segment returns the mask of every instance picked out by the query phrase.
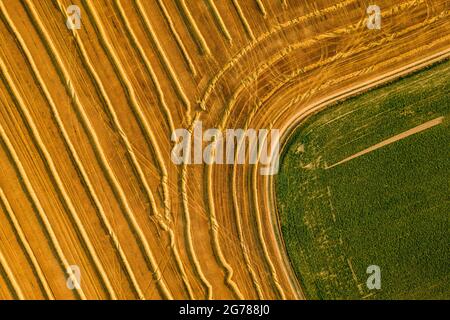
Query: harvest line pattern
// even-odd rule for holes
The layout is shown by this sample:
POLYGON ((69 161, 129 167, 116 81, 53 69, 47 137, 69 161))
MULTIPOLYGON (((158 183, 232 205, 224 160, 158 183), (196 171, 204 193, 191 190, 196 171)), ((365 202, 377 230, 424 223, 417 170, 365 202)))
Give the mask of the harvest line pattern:
MULTIPOLYGON (((7 45, 0 48, 0 67, 5 90, 0 93, 1 101, 12 101, 0 112, 0 131, 2 147, 8 158, 3 164, 16 174, 0 179, 0 204, 29 264, 41 292, 35 295, 50 299, 63 297, 90 298, 228 298, 289 299, 302 297, 302 292, 289 270, 274 225, 267 178, 258 175, 258 166, 176 166, 170 162, 171 132, 182 127, 192 132, 195 119, 218 128, 286 128, 298 110, 308 110, 317 99, 325 99, 338 88, 359 82, 364 83, 414 62, 419 56, 426 57, 448 49, 448 36, 433 38, 448 27, 448 4, 442 0, 432 2, 421 0, 392 3, 386 0, 383 9, 383 29, 377 34, 367 31, 364 2, 356 0, 320 0, 311 6, 281 0, 270 4, 267 0, 217 2, 208 0, 193 4, 184 0, 169 3, 159 0, 153 4, 142 1, 115 0, 98 2, 81 1, 82 29, 70 31, 65 28, 67 0, 44 3, 33 0, 22 0, 18 3, 0 2, 1 36, 7 45), (21 207, 10 199, 10 183, 19 180, 23 193, 15 196, 30 204, 58 264, 56 268, 37 250, 26 225, 21 225, 21 207), (82 288, 70 291, 65 287, 66 271, 74 262, 82 268, 82 288), (40 184, 43 180, 57 195, 47 199, 40 184), (51 146, 51 135, 62 147, 60 157, 51 146), (66 238, 64 228, 73 229, 74 238, 66 238), (29 151, 37 155, 36 164, 30 164, 29 151), (77 175, 73 181, 66 180, 69 169, 77 175), (71 223, 61 228, 66 215, 71 223), (63 158, 68 159, 67 168, 60 163, 63 158), (299 30, 306 30, 306 36, 299 37, 299 30), (49 267, 61 272, 48 274, 49 267), (102 227, 94 229, 91 219, 102 227), (210 39, 213 33, 220 39, 210 39), (22 67, 19 73, 14 63, 22 67), (85 197, 86 203, 76 203, 85 197)), ((17 278, 7 252, 2 248, 0 261, 9 288, 0 289, 0 295, 29 298, 21 279, 17 278)))

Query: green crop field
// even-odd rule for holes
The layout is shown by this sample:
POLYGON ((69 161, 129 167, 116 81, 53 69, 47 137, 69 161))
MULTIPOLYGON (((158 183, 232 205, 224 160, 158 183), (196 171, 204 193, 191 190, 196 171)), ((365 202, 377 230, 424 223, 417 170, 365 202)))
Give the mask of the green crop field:
POLYGON ((289 257, 303 290, 309 299, 450 299, 450 168, 449 164, 450 62, 446 61, 359 96, 326 108, 305 120, 296 130, 285 146, 281 162, 281 169, 276 181, 277 204, 281 221, 282 231, 289 257), (368 277, 367 268, 371 265, 379 266, 381 271, 381 289, 369 289, 366 284, 368 277))

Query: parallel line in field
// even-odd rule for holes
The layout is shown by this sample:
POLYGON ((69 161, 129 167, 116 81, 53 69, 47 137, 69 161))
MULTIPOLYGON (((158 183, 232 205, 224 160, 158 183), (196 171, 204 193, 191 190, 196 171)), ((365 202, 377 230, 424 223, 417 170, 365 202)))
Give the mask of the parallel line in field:
MULTIPOLYGON (((283 291, 279 282, 277 274, 274 269, 273 264, 268 254, 267 248, 265 243, 261 242, 261 238, 263 240, 261 223, 259 211, 257 205, 255 210, 258 210, 256 213, 257 231, 258 236, 262 246, 264 257, 271 271, 271 275, 273 279, 274 284, 279 296, 283 299, 285 299, 285 295, 283 291)), ((239 239, 244 244, 240 245, 246 247, 241 225, 242 225, 241 216, 239 206, 238 196, 236 188, 237 184, 237 166, 233 166, 232 175, 232 183, 231 187, 232 189, 233 209, 235 213, 236 220, 238 228, 239 239)), ((247 130, 251 122, 256 114, 257 109, 255 106, 246 118, 245 124, 243 130, 247 130)), ((259 284, 256 280, 253 274, 254 270, 251 270, 251 266, 249 266, 252 277, 255 284, 259 284)), ((238 145, 236 150, 239 150, 242 146, 242 141, 240 141, 238 145)), ((235 155, 235 163, 237 163, 237 152, 235 155)), ((256 105, 257 106, 261 105, 259 99, 256 105)), ((244 255, 244 259, 247 261, 248 258, 244 255)), ((254 196, 257 195, 253 189, 254 196)), ((248 249, 243 250, 245 254, 248 249)), ((258 157, 259 160, 259 154, 258 157)))
MULTIPOLYGON (((155 154, 161 175, 161 181, 163 185, 166 185, 168 178, 168 174, 162 159, 162 154, 157 143, 153 132, 141 107, 137 102, 136 95, 129 79, 117 55, 103 29, 103 24, 101 23, 97 14, 92 7, 88 7, 94 20, 96 31, 98 31, 101 44, 113 66, 122 85, 126 91, 127 99, 130 103, 134 115, 144 135, 149 148, 155 154)), ((81 53, 82 60, 100 92, 100 96, 104 103, 116 129, 118 130, 119 135, 127 150, 127 154, 131 161, 132 166, 137 174, 138 181, 144 190, 148 200, 152 205, 155 214, 161 222, 161 226, 165 229, 165 223, 159 215, 159 210, 156 210, 155 200, 142 168, 135 154, 133 147, 126 134, 121 124, 118 116, 104 87, 102 82, 91 61, 80 37, 73 31, 77 46, 81 53)), ((166 208, 166 219, 169 220, 170 208, 167 202, 167 191, 164 201, 166 208)))
POLYGON ((251 28, 239 3, 238 0, 233 0, 233 4, 237 12, 246 33, 253 42, 255 39, 255 37, 251 28))
MULTIPOLYGON (((250 114, 251 115, 246 117, 247 121, 248 122, 252 116, 252 115, 256 114, 257 110, 258 109, 260 105, 264 104, 276 90, 271 90, 267 95, 262 98, 260 104, 259 102, 257 107, 256 105, 255 107, 250 114)), ((366 73, 372 70, 373 68, 372 66, 363 70, 357 71, 359 72, 354 72, 350 77, 350 78, 355 77, 362 74, 366 73)), ((411 52, 406 53, 408 54, 402 55, 401 57, 397 57, 389 60, 402 60, 407 55, 411 55, 411 52)), ((440 39, 440 40, 430 44, 424 47, 430 47, 436 43, 439 42, 445 42, 445 39, 440 39)), ((299 102, 298 98, 295 102, 295 104, 298 104, 299 102)), ((346 77, 340 77, 343 78, 349 78, 349 76, 344 76, 346 77)), ((339 81, 329 81, 332 82, 341 82, 339 81)), ((431 19, 432 22, 436 21, 433 19, 431 19)), ((285 82, 284 83, 291 81, 289 80, 285 82)), ((256 189, 254 193, 255 195, 256 193, 256 189)), ((254 206, 257 208, 259 208, 255 206, 257 205, 254 206)), ((380 45, 380 43, 377 44, 380 45)), ((254 173, 255 175, 257 174, 255 173, 254 173)), ((328 63, 330 62, 329 60, 328 63)))
MULTIPOLYGON (((240 215, 238 196, 236 190, 237 166, 233 166, 231 186, 232 190, 233 210, 235 214, 236 224, 238 231, 238 237, 246 266, 252 280, 252 283, 257 294, 260 299, 263 299, 263 294, 261 284, 257 279, 256 274, 252 266, 251 260, 249 256, 249 251, 243 234, 241 214, 240 215)), ((264 256, 271 271, 272 278, 274 279, 274 283, 279 296, 284 300, 285 295, 282 289, 270 258, 267 251, 265 244, 261 243, 263 250, 264 256)), ((262 237, 262 227, 258 215, 257 217, 257 232, 261 241, 262 237)), ((243 130, 247 129, 250 122, 255 114, 254 110, 248 116, 243 130)), ((243 141, 239 141, 236 150, 240 149, 243 141)), ((223 123, 223 126, 219 126, 219 130, 223 131, 225 128, 223 123)), ((237 158, 238 154, 236 151, 235 156, 235 163, 237 163, 237 158)), ((212 184, 212 181, 206 180, 207 185, 212 184)), ((211 203, 215 203, 213 199, 211 203)))
POLYGON ((25 234, 22 229, 14 211, 11 206, 6 196, 0 187, 0 199, 1 207, 3 207, 14 229, 14 232, 18 239, 21 246, 24 250, 27 258, 30 261, 32 270, 37 277, 40 285, 48 299, 54 300, 55 298, 51 289, 35 255, 29 243, 25 234))
POLYGON ((176 29, 171 17, 163 1, 164 0, 157 0, 159 6, 167 23, 176 42, 182 54, 184 60, 193 76, 197 76, 197 72, 194 64, 191 57, 182 40, 176 29))
MULTIPOLYGON (((168 106, 165 100, 165 96, 161 87, 157 76, 152 66, 129 22, 127 18, 124 10, 122 6, 118 0, 115 3, 120 18, 124 24, 127 35, 131 42, 133 46, 137 51, 141 60, 143 62, 147 72, 155 86, 157 93, 158 99, 161 106, 165 115, 169 130, 173 132, 175 129, 174 123, 168 106)), ((164 182, 167 181, 167 172, 165 172, 163 167, 162 183, 164 187, 166 216, 168 216, 167 211, 171 208, 167 201, 168 197, 168 191, 167 184, 164 182)))
MULTIPOLYGON (((449 57, 450 51, 448 49, 432 56, 421 60, 420 63, 403 67, 395 71, 367 83, 364 83, 342 93, 335 95, 330 99, 327 98, 311 107, 306 107, 301 113, 294 116, 293 119, 298 119, 299 115, 302 114, 302 119, 306 118, 306 116, 311 114, 335 102, 356 94, 358 92, 364 91, 375 86, 405 75, 418 68, 422 68, 436 62, 449 57)), ((333 84, 340 83, 340 80, 352 79, 366 73, 375 71, 373 66, 363 69, 333 80, 326 83, 322 88, 327 88, 331 83, 333 84)), ((415 56, 409 52, 408 53, 383 61, 386 62, 397 62, 404 61, 405 58, 415 56)), ((299 103, 303 94, 299 94, 287 104, 286 108, 288 108, 299 103)), ((448 36, 446 41, 437 41, 421 47, 427 49, 433 47, 434 44, 441 43, 448 43, 448 36)), ((276 197, 270 195, 271 201, 276 197)), ((272 121, 278 121, 279 116, 272 121)), ((291 121, 285 121, 288 123, 291 121)))
POLYGON ((258 8, 263 16, 264 17, 268 16, 267 15, 267 12, 263 3, 262 0, 255 0, 258 8))
MULTIPOLYGON (((72 103, 76 110, 78 116, 85 130, 88 135, 95 154, 102 168, 103 173, 107 176, 108 181, 112 187, 114 193, 118 199, 128 221, 131 225, 133 231, 141 245, 140 247, 143 251, 146 262, 150 264, 150 268, 158 285, 161 279, 161 276, 157 269, 152 268, 155 264, 147 243, 144 234, 136 220, 124 192, 110 166, 98 138, 94 128, 86 112, 84 107, 79 100, 78 96, 68 72, 64 64, 49 35, 45 29, 38 15, 29 6, 25 5, 27 11, 38 32, 39 36, 44 44, 49 54, 61 80, 68 94, 72 98, 72 103)), ((164 297, 171 297, 165 286, 161 286, 161 291, 164 297)))
MULTIPOLYGON (((258 196, 257 179, 259 166, 255 165, 251 173, 252 183, 252 197, 255 213, 259 241, 262 247, 265 258, 269 268, 272 279, 279 297, 283 300, 285 300, 286 296, 282 287, 279 280, 278 275, 276 271, 268 250, 262 229, 261 215, 258 203, 258 196)), ((266 143, 267 136, 265 136, 263 144, 266 143)), ((259 152, 257 164, 261 156, 259 152)), ((273 128, 269 127, 269 132, 273 128)))
MULTIPOLYGON (((322 89, 322 88, 326 88, 341 81, 347 80, 362 74, 365 74, 369 72, 374 71, 374 67, 372 65, 364 69, 354 72, 350 73, 347 75, 329 80, 318 86, 316 90, 311 90, 307 92, 297 96, 290 104, 296 104, 300 103, 312 95, 314 91, 318 91, 322 89)), ((439 43, 444 43, 450 41, 450 36, 448 36, 423 46, 419 48, 421 49, 414 50, 387 60, 385 62, 401 61, 407 57, 411 56, 419 51, 423 51, 439 43)), ((303 73, 305 70, 301 69, 296 71, 293 75, 287 78, 284 83, 291 81, 296 77, 303 73)), ((311 68, 307 71, 312 70, 311 68)), ((273 94, 274 92, 270 93, 273 94)))
MULTIPOLYGON (((188 115, 190 114, 191 106, 190 102, 187 96, 182 87, 165 51, 162 46, 158 38, 157 34, 150 21, 140 0, 136 0, 135 3, 137 11, 139 17, 143 23, 146 33, 150 38, 156 49, 159 58, 175 90, 175 91, 185 107, 188 115)), ((126 15, 124 20, 127 20, 126 15)), ((118 0, 116 0, 117 4, 118 0)))
MULTIPOLYGON (((147 71, 152 79, 157 80, 156 76, 151 68, 150 64, 145 54, 141 48, 140 44, 129 24, 128 21, 124 21, 128 35, 131 39, 136 47, 138 48, 139 54, 141 58, 146 66, 147 71)), ((193 249, 192 245, 189 244, 189 237, 187 241, 188 249, 188 254, 192 257, 196 256, 195 252, 193 249)), ((205 279, 202 273, 201 269, 197 273, 201 282, 205 283, 204 279, 205 279)), ((167 187, 164 188, 165 199, 169 200, 169 192, 167 187)), ((172 121, 170 121, 169 128, 174 133, 174 126, 172 121)), ((169 233, 170 238, 174 240, 174 233, 170 228, 169 233)), ((123 8, 119 7, 118 11, 123 20, 123 8)), ((164 99, 163 93, 160 91, 160 87, 156 89, 160 92, 159 97, 164 99)), ((168 204, 165 204, 166 210, 169 208, 168 204)), ((180 260, 178 263, 179 268, 181 268, 180 260)), ((193 295, 193 293, 190 293, 191 298, 193 295)), ((195 262, 196 258, 191 260, 195 262)), ((166 217, 169 215, 166 213, 166 217)), ((178 254, 176 251, 176 257, 178 254)))
MULTIPOLYGON (((87 11, 95 23, 96 30, 107 54, 115 68, 121 84, 125 87, 127 93, 127 99, 130 103, 140 125, 143 130, 146 139, 154 153, 159 167, 162 173, 163 183, 167 187, 168 174, 160 150, 150 126, 137 99, 131 83, 106 34, 102 23, 95 9, 88 1, 83 1, 86 5, 87 11)), ((175 237, 170 226, 170 209, 167 207, 165 221, 158 210, 151 190, 147 182, 144 174, 135 156, 133 151, 129 152, 133 162, 139 179, 146 191, 149 200, 156 217, 162 229, 170 234, 170 248, 173 253, 177 267, 180 273, 184 286, 191 298, 193 293, 177 248, 174 242, 175 237)), ((128 141, 124 131, 121 135, 124 141, 128 141)))
MULTIPOLYGON (((255 166, 252 172, 252 194, 256 219, 256 230, 263 253, 264 258, 269 268, 272 280, 279 297, 285 299, 285 294, 282 288, 276 271, 267 249, 263 234, 259 208, 257 205, 256 171, 259 167, 255 166)), ((232 177, 232 187, 233 209, 235 213, 236 221, 238 229, 238 236, 241 242, 245 241, 242 232, 241 223, 241 217, 238 202, 238 196, 236 190, 236 186, 237 166, 233 166, 232 177)), ((256 109, 261 105, 259 100, 254 109, 247 115, 245 124, 243 130, 246 130, 256 113, 256 109)), ((249 271, 252 277, 252 280, 257 289, 259 289, 259 283, 253 275, 254 272, 249 265, 249 271)), ((219 128, 222 132, 225 128, 227 118, 223 118, 219 128)), ((241 140, 236 149, 237 151, 243 145, 241 140)), ((244 255, 244 260, 247 261, 248 257, 246 257, 246 250, 243 249, 244 255)), ((208 185, 212 184, 212 181, 207 180, 208 185)), ((237 157, 237 152, 235 155, 235 161, 237 157)), ((257 290, 258 294, 261 291, 257 290)), ((259 160, 260 155, 258 155, 259 160)))
MULTIPOLYGON (((234 92, 233 96, 230 101, 225 111, 225 115, 223 119, 220 127, 222 128, 228 117, 233 109, 234 104, 236 101, 238 94, 241 91, 238 87, 238 90, 234 92)), ((249 84, 251 80, 256 80, 258 75, 261 73, 257 70, 254 74, 249 76, 248 79, 244 79, 242 83, 244 84, 240 86, 243 91, 248 84, 249 84)), ((272 263, 267 253, 267 250, 263 250, 265 254, 267 261, 272 271, 276 271, 275 270, 272 263)), ((273 274, 275 283, 276 286, 281 296, 284 294, 280 291, 281 288, 279 284, 278 280, 275 280, 277 278, 276 274, 273 274)), ((269 69, 272 63, 264 63, 262 70, 269 69)), ((341 55, 333 56, 333 58, 327 60, 334 60, 346 55, 341 55)), ((262 236, 262 231, 258 223, 258 234, 262 236)), ((292 50, 286 51, 285 53, 283 49, 283 56, 288 54, 292 50)), ((371 48, 373 46, 380 45, 380 43, 371 44, 371 48)), ((322 64, 330 63, 330 61, 325 61, 320 63, 322 64)), ((274 61, 278 61, 279 55, 275 55, 276 59, 274 61)), ((352 51, 345 54, 353 54, 356 52, 352 51)), ((342 28, 344 33, 347 28, 342 28)), ((368 49, 364 47, 361 51, 368 49)), ((405 33, 409 32, 411 30, 406 30, 405 33)), ((304 45, 304 42, 300 42, 300 44, 304 45)), ((212 182, 208 181, 206 182, 209 184, 212 182)), ((356 28, 359 23, 354 26, 356 28)), ((263 247, 266 244, 262 243, 263 247)), ((414 1, 410 2, 414 4, 414 1)), ((255 209, 258 210, 258 208, 255 209)))
MULTIPOLYGON (((219 264, 225 273, 225 284, 230 288, 237 299, 243 299, 243 296, 238 286, 233 280, 233 270, 231 266, 227 261, 222 251, 219 239, 219 230, 220 226, 218 224, 213 196, 212 184, 207 182, 207 195, 208 201, 207 205, 208 209, 209 226, 209 233, 210 231, 212 245, 216 259, 219 264)), ((206 165, 204 169, 207 181, 208 182, 212 181, 212 165, 206 165)))
POLYGON ((192 15, 189 9, 186 4, 186 0, 177 0, 178 6, 179 6, 183 16, 184 16, 184 21, 194 40, 201 51, 203 53, 208 56, 212 54, 211 53, 210 49, 207 44, 192 15))
MULTIPOLYGON (((285 47, 259 65, 251 74, 244 79, 234 91, 224 110, 221 125, 222 128, 225 122, 228 118, 234 107, 237 101, 239 94, 243 91, 264 72, 272 67, 276 63, 292 53, 292 52, 301 48, 308 48, 320 41, 326 39, 332 39, 342 35, 348 34, 355 30, 363 24, 363 20, 351 25, 336 29, 326 33, 318 35, 312 38, 291 44, 285 47)), ((362 46, 355 50, 351 50, 343 53, 339 53, 327 59, 319 61, 319 62, 300 69, 299 70, 306 70, 312 66, 316 67, 322 65, 328 64, 333 61, 355 54, 380 45, 384 43, 390 42, 394 39, 447 16, 449 14, 444 12, 431 20, 406 28, 399 32, 394 33, 381 39, 380 41, 372 42, 366 46, 362 46)), ((389 17, 395 13, 398 9, 403 8, 407 5, 415 6, 418 0, 412 0, 397 6, 395 6, 385 14, 385 17, 389 17)), ((281 87, 281 84, 285 81, 279 81, 277 88, 281 87)))
POLYGON ((224 37, 231 43, 232 43, 232 39, 230 34, 213 0, 206 0, 209 7, 216 22, 216 23, 224 37))
POLYGON ((131 40, 132 44, 137 50, 141 59, 143 62, 147 72, 149 74, 152 81, 155 87, 159 103, 168 124, 169 129, 172 131, 174 130, 174 125, 173 120, 162 89, 157 76, 151 64, 137 38, 127 18, 123 8, 119 1, 117 0, 114 3, 117 10, 120 18, 124 24, 128 38, 131 40))
MULTIPOLYGON (((292 27, 313 18, 320 17, 346 7, 347 6, 355 2, 357 0, 345 0, 345 1, 329 7, 309 13, 278 25, 254 39, 231 58, 211 79, 200 100, 199 105, 202 110, 206 110, 206 104, 212 93, 215 89, 219 80, 223 77, 225 73, 237 64, 243 56, 255 48, 258 44, 272 35, 285 29, 285 28, 292 27)), ((233 0, 235 3, 237 0, 233 0)))
POLYGON ((8 262, 4 256, 2 251, 0 247, 0 266, 3 270, 5 275, 6 275, 6 281, 10 286, 14 296, 18 298, 20 300, 25 300, 25 298, 21 288, 17 281, 15 276, 8 262))
MULTIPOLYGON (((242 221, 241 212, 239 208, 239 202, 237 193, 236 189, 237 181, 237 169, 234 165, 232 173, 232 179, 231 183, 232 193, 233 209, 238 233, 238 237, 240 245, 244 258, 247 270, 249 273, 255 290, 258 296, 258 299, 262 300, 264 299, 263 290, 254 270, 251 260, 249 256, 249 251, 244 235, 242 225, 242 221)), ((240 150, 243 141, 239 141, 236 150, 240 150)), ((237 162, 238 152, 236 152, 234 158, 236 164, 237 162)))
MULTIPOLYGON (((375 67, 374 66, 370 66, 366 68, 355 72, 350 73, 347 75, 329 80, 317 87, 317 91, 318 91, 324 88, 327 88, 332 85, 358 76, 370 72, 374 71, 375 67)), ((385 63, 390 62, 390 63, 396 61, 396 62, 404 60, 407 57, 409 57, 417 53, 418 49, 413 51, 410 51, 406 53, 384 61, 385 63)), ((439 43, 445 43, 450 41, 450 36, 445 36, 447 37, 442 38, 437 41, 431 42, 428 44, 420 47, 420 51, 425 51, 435 45, 439 43)), ((309 91, 298 96, 289 104, 296 104, 300 103, 313 94, 313 92, 309 91)), ((300 73, 296 72, 294 77, 298 77, 300 73)), ((292 81, 293 78, 289 77, 286 81, 292 81)), ((445 54, 440 58, 446 58, 445 54)))
POLYGON ((102 223, 110 237, 114 247, 121 259, 123 265, 131 282, 133 287, 139 298, 143 299, 142 291, 136 279, 129 262, 111 225, 107 217, 104 209, 96 193, 92 183, 69 136, 50 92, 37 67, 33 57, 22 37, 7 14, 4 11, 5 15, 4 17, 8 23, 10 29, 20 46, 22 53, 26 56, 28 64, 33 72, 33 75, 38 84, 38 86, 44 95, 47 102, 50 107, 53 116, 56 121, 57 126, 60 133, 63 138, 66 148, 76 169, 80 173, 84 186, 87 190, 88 194, 91 198, 102 223))
POLYGON ((0 58, 0 69, 2 72, 5 83, 16 105, 19 109, 25 123, 31 135, 35 145, 39 151, 41 157, 45 164, 47 171, 59 194, 62 202, 73 220, 90 256, 105 287, 110 297, 113 299, 117 298, 115 291, 111 284, 106 272, 88 235, 63 182, 58 172, 58 170, 50 154, 28 109, 27 105, 20 94, 9 73, 3 59, 0 58))
MULTIPOLYGON (((391 42, 402 36, 431 24, 437 21, 444 19, 450 15, 449 12, 442 12, 441 14, 419 24, 406 28, 401 31, 390 34, 378 41, 372 42, 364 46, 342 53, 338 53, 330 58, 321 60, 308 66, 297 69, 277 84, 271 91, 261 98, 261 101, 264 102, 268 96, 272 95, 275 92, 289 82, 300 75, 313 70, 332 63, 340 59, 347 58, 351 56, 391 42)), ((303 47, 301 42, 292 45, 296 49, 303 47)), ((305 95, 310 95, 319 89, 317 88, 308 91, 305 95)), ((448 36, 428 45, 429 46, 444 39, 444 40, 448 38, 448 36)), ((369 70, 374 67, 371 66, 367 68, 369 70)), ((328 82, 335 82, 333 79, 328 82)), ((340 32, 335 32, 338 34, 343 34, 340 32)), ((420 50, 428 46, 423 46, 420 50)), ((407 55, 411 55, 410 51, 407 55)), ((359 75, 362 71, 358 71, 359 75)), ((389 14, 385 15, 389 17, 389 14)))
MULTIPOLYGON (((161 292, 163 296, 171 298, 171 295, 162 278, 161 274, 149 245, 135 217, 134 213, 130 207, 124 191, 120 185, 110 167, 93 128, 90 135, 95 135, 94 142, 96 146, 102 166, 107 175, 115 194, 118 195, 121 205, 125 209, 124 213, 130 225, 136 236, 150 269, 154 275, 161 292)), ((138 175, 138 180, 142 187, 147 191, 146 196, 148 196, 149 202, 154 205, 155 201, 142 170, 138 162, 132 147, 118 119, 118 117, 114 109, 99 77, 94 68, 81 40, 77 34, 73 32, 74 37, 82 59, 89 74, 95 83, 100 95, 115 126, 119 132, 119 136, 125 145, 128 156, 131 160, 133 168, 138 175)), ((60 10, 64 12, 62 7, 58 2, 60 10)), ((84 118, 89 121, 86 114, 84 118)), ((156 215, 160 212, 155 211, 156 215)), ((165 229, 165 224, 162 225, 165 229)))
MULTIPOLYGON (((33 207, 40 219, 49 238, 49 241, 53 247, 63 267, 63 273, 70 269, 70 265, 64 253, 52 227, 35 191, 25 170, 12 144, 6 134, 1 124, 0 126, 0 137, 5 148, 17 172, 19 180, 24 188, 27 195, 32 202, 33 207)), ((86 297, 81 287, 74 287, 77 293, 81 299, 85 300, 86 297)))
MULTIPOLYGON (((227 275, 226 280, 227 285, 232 289, 235 295, 239 295, 238 290, 235 285, 231 280, 232 274, 232 270, 228 263, 224 259, 223 254, 218 243, 217 230, 217 220, 215 217, 214 204, 212 198, 212 193, 210 193, 210 184, 208 184, 208 188, 210 213, 210 220, 213 227, 211 227, 213 247, 216 253, 216 257, 224 269, 227 275)), ((218 80, 226 70, 226 69, 231 68, 232 64, 236 63, 237 61, 245 52, 243 52, 237 59, 233 59, 223 68, 219 72, 212 80, 205 92, 204 98, 200 102, 200 107, 205 111, 205 101, 209 96, 213 88, 218 80)), ((238 0, 233 0, 233 3, 237 4, 240 9, 239 5, 236 1, 238 0)), ((332 6, 333 10, 337 10, 336 6, 332 6)), ((183 168, 183 173, 185 173, 185 168, 183 168)), ((187 208, 187 203, 183 203, 187 208)), ((247 47, 249 52, 251 48, 247 47)), ((209 171, 208 167, 206 171, 209 171)), ((209 174, 207 178, 210 178, 209 174)), ((207 179, 208 182, 210 179, 207 179)))
MULTIPOLYGON (((182 199, 183 212, 185 225, 185 235, 188 248, 188 255, 190 260, 194 267, 195 272, 200 279, 205 290, 206 294, 206 299, 211 300, 213 297, 213 289, 211 285, 205 276, 203 272, 195 251, 193 244, 190 213, 189 206, 189 198, 187 192, 187 164, 183 163, 181 171, 180 179, 182 199)), ((198 111, 188 130, 192 135, 193 129, 193 125, 198 118, 199 114, 198 111)), ((189 146, 189 154, 190 152, 190 144, 189 146)))

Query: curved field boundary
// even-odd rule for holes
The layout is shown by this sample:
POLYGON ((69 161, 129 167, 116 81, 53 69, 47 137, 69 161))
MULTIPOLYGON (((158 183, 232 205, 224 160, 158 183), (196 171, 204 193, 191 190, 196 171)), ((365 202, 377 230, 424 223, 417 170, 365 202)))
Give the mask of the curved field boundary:
MULTIPOLYGON (((317 40, 313 39, 312 42, 306 41, 302 41, 297 44, 290 45, 287 49, 283 49, 280 54, 276 54, 269 61, 264 63, 254 72, 241 82, 241 85, 236 89, 226 107, 219 126, 219 130, 223 130, 228 117, 233 109, 237 98, 240 92, 246 88, 252 81, 256 80, 261 73, 269 69, 271 65, 284 57, 300 46, 300 47, 309 46, 320 40, 329 38, 329 35, 318 35, 317 40)), ((416 25, 410 29, 407 29, 384 39, 378 42, 371 43, 371 45, 361 47, 357 50, 351 50, 341 55, 337 55, 329 59, 321 61, 317 65, 313 64, 311 69, 328 64, 344 56, 350 56, 359 52, 381 45, 386 41, 390 41, 396 37, 407 33, 420 27, 416 25)), ((259 212, 257 215, 257 225, 260 241, 268 264, 271 270, 275 285, 278 290, 280 297, 284 296, 278 284, 277 276, 273 267, 271 260, 268 255, 262 235, 261 225, 259 221, 259 212)), ((363 20, 351 26, 338 29, 342 32, 333 31, 328 34, 331 36, 336 36, 340 34, 347 34, 349 30, 358 28, 363 22, 363 20)), ((212 217, 213 229, 216 222, 214 208, 214 203, 212 193, 208 192, 209 206, 212 217)), ((414 5, 416 1, 411 1, 393 8, 387 13, 387 17, 402 7, 409 5, 414 5)), ((227 274, 226 282, 230 281, 232 273, 228 264, 222 264, 227 274)), ((208 167, 206 177, 208 191, 212 183, 208 167)), ((424 25, 431 23, 441 18, 446 15, 442 15, 432 20, 423 22, 424 25)), ((250 114, 250 120, 255 113, 261 102, 259 102, 250 114)), ((285 82, 283 82, 271 92, 273 92, 283 86, 285 82)), ((253 184, 253 194, 255 198, 256 187, 253 184)), ((236 198, 234 190, 233 193, 233 200, 236 204, 236 198)), ((256 205, 254 210, 259 211, 256 205)), ((265 101, 264 97, 259 101, 265 101)), ((269 92, 268 96, 272 95, 269 92)), ((218 244, 213 245, 218 246, 218 244)))
MULTIPOLYGON (((332 96, 324 98, 300 111, 292 117, 292 121, 286 127, 282 129, 283 134, 281 138, 281 143, 282 147, 280 153, 283 153, 286 143, 299 125, 309 116, 337 102, 353 96, 357 95, 388 82, 411 73, 415 71, 450 57, 450 49, 441 52, 420 60, 411 64, 389 72, 363 84, 357 85, 344 91, 336 93, 332 96)), ((280 223, 276 204, 273 177, 269 176, 265 183, 266 187, 265 192, 268 199, 270 216, 273 222, 274 230, 280 251, 283 258, 286 270, 288 270, 292 284, 299 292, 303 292, 294 273, 285 245, 282 235, 280 223)))
MULTIPOLYGON (((238 63, 242 57, 252 50, 260 43, 264 40, 288 27, 292 27, 301 23, 303 23, 313 18, 321 17, 326 14, 332 13, 355 2, 355 0, 346 0, 341 3, 308 14, 278 25, 274 27, 269 31, 260 35, 257 38, 253 36, 252 41, 231 58, 229 62, 222 67, 212 78, 208 86, 199 102, 199 104, 202 110, 206 110, 206 103, 217 85, 218 81, 224 76, 224 74, 238 63)), ((233 0, 233 3, 236 3, 239 7, 238 0, 233 0)))

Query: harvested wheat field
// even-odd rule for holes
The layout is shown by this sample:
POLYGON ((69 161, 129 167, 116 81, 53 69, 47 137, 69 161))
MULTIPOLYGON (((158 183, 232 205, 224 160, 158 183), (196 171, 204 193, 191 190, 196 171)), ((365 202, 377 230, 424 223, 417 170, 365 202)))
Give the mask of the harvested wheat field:
POLYGON ((222 0, 151 0, 0 0, 0 299, 301 299, 305 296, 288 258, 279 225, 273 193, 274 176, 260 174, 261 165, 252 164, 176 164, 171 160, 172 134, 176 129, 194 130, 195 121, 201 121, 204 128, 280 129, 282 143, 302 120, 323 107, 448 57, 450 52, 450 3, 445 0, 376 1, 381 10, 381 29, 368 29, 366 9, 373 1, 347 0, 222 0), (78 5, 81 15, 80 29, 69 29, 66 25, 69 5, 78 5))

